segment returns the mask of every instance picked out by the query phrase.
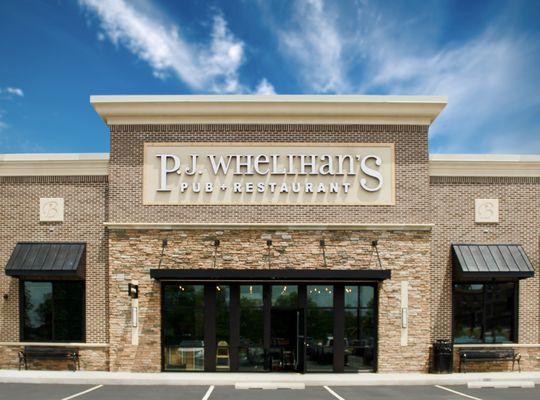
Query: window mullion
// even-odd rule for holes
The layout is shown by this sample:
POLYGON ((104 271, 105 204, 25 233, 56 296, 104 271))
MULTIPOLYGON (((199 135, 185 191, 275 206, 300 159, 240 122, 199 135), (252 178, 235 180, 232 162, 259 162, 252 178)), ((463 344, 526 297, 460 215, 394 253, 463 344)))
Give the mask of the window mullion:
POLYGON ((56 338, 55 325, 55 310, 56 306, 55 295, 56 290, 55 287, 56 287, 55 282, 51 282, 51 336, 50 341, 54 342, 56 338))

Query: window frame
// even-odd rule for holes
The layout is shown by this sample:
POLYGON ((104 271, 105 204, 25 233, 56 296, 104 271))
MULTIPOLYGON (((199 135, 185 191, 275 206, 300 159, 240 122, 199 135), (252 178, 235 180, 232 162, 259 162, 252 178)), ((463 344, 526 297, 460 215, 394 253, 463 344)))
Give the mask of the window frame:
MULTIPOLYGON (((34 278, 25 279, 21 278, 19 281, 19 338, 21 342, 38 343, 86 343, 86 281, 79 279, 54 279, 46 278, 42 279, 34 278), (25 338, 25 320, 26 300, 24 286, 25 288, 25 282, 39 282, 50 283, 52 284, 53 298, 54 299, 54 286, 55 282, 78 282, 82 284, 81 328, 81 336, 80 341, 76 340, 65 341, 55 340, 54 335, 54 326, 51 340, 41 341, 32 340, 25 338)), ((52 313, 54 322, 54 300, 53 305, 52 313)))
POLYGON ((452 313, 452 319, 451 324, 452 328, 452 344, 460 346, 472 344, 483 346, 496 345, 506 344, 504 343, 514 344, 519 343, 519 296, 520 288, 519 281, 458 281, 460 282, 453 281, 451 289, 452 313), (455 343, 456 325, 456 308, 455 285, 467 285, 469 284, 482 284, 482 319, 481 323, 482 327, 482 335, 481 342, 477 343, 455 343), (514 283, 513 304, 513 311, 511 332, 512 340, 505 342, 487 342, 485 337, 486 327, 486 298, 487 294, 486 285, 508 284, 509 283, 514 283))

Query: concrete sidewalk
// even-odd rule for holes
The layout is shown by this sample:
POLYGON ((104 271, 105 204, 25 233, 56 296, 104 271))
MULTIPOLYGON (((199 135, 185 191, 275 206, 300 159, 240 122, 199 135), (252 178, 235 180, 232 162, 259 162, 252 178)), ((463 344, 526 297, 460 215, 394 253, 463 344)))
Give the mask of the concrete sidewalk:
POLYGON ((502 372, 480 373, 434 374, 403 373, 315 374, 275 373, 133 373, 126 372, 64 371, 36 371, 0 370, 0 383, 51 383, 95 385, 101 384, 106 385, 217 385, 222 386, 248 382, 255 382, 268 383, 272 382, 287 383, 303 383, 307 386, 381 386, 404 385, 464 385, 470 382, 489 381, 527 381, 540 384, 540 372, 502 372))

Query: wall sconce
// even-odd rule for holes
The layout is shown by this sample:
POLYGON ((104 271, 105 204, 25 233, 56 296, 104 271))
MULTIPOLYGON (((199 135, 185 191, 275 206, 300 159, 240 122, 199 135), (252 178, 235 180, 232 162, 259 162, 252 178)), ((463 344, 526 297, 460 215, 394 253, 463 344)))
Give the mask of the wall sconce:
POLYGON ((4 301, 5 300, 8 300, 9 298, 9 296, 6 292, 3 296, 4 301))
POLYGON ((271 252, 271 248, 273 243, 272 240, 268 239, 269 240, 266 240, 267 249, 267 253, 268 267, 270 270, 271 266, 271 256, 272 256, 271 252))
POLYGON ((130 283, 128 283, 128 294, 130 298, 134 299, 138 299, 138 295, 139 293, 138 289, 138 285, 130 283))
POLYGON ((376 253, 377 258, 379 266, 382 270, 383 266, 380 257, 378 249, 378 240, 373 240, 371 243, 371 244, 373 248, 376 253))
POLYGON ((217 250, 220 245, 220 241, 219 239, 215 239, 214 242, 214 247, 213 264, 213 268, 217 267, 216 266, 217 254, 217 250))
POLYGON ((321 248, 322 248, 323 264, 324 267, 328 266, 327 265, 327 263, 325 251, 325 245, 326 247, 325 240, 323 239, 321 239, 319 243, 321 248))
POLYGON ((162 246, 160 258, 158 268, 161 268, 162 261, 164 254, 165 249, 168 245, 168 239, 163 239, 162 242, 162 246))

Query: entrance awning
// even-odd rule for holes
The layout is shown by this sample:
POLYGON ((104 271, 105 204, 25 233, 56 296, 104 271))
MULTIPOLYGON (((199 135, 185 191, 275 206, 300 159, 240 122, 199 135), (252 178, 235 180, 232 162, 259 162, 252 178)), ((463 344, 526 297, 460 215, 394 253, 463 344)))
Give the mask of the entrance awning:
POLYGON ((6 275, 17 277, 35 277, 39 276, 50 277, 84 277, 84 263, 85 243, 17 243, 5 268, 6 275))
POLYGON ((340 281, 344 282, 349 281, 379 281, 391 278, 391 271, 387 269, 338 270, 332 269, 255 269, 150 269, 150 276, 155 279, 162 280, 180 280, 203 281, 242 281, 257 282, 274 281, 327 282, 340 281))
POLYGON ((452 248, 454 280, 458 281, 499 280, 509 279, 514 280, 528 278, 534 276, 534 269, 522 246, 515 244, 453 244, 452 248))

